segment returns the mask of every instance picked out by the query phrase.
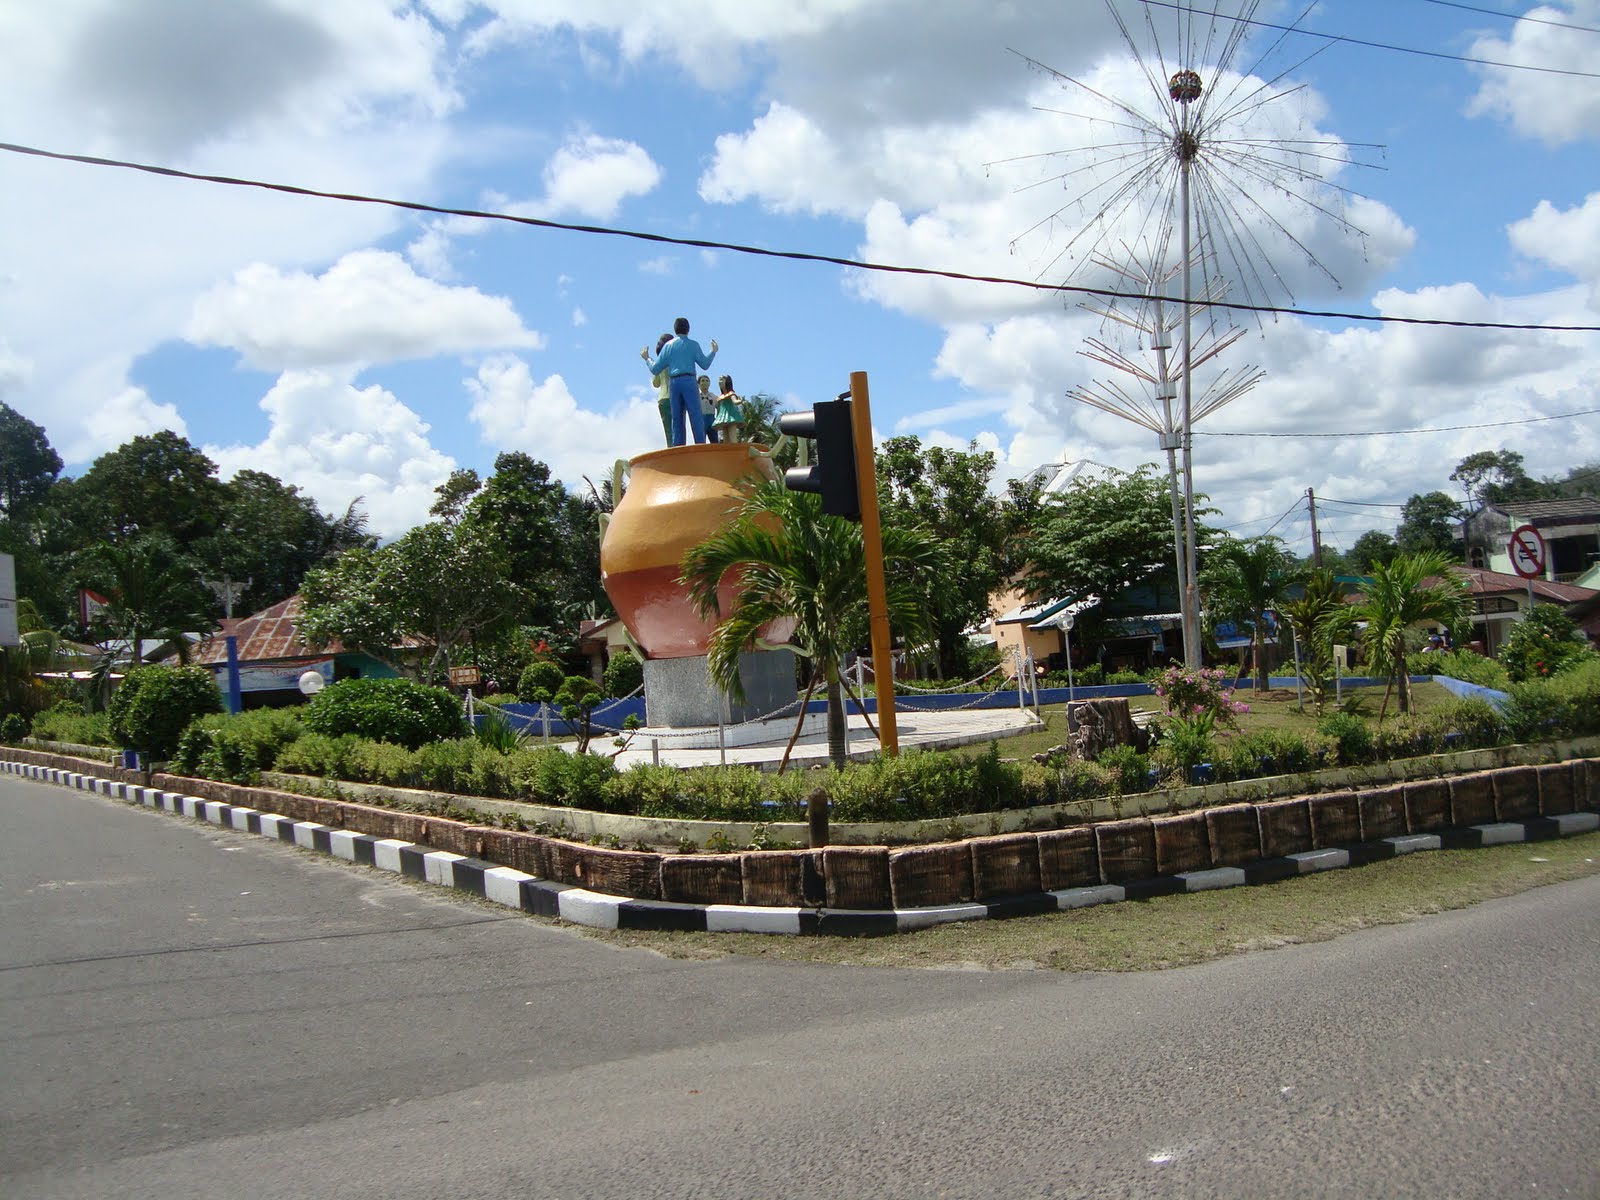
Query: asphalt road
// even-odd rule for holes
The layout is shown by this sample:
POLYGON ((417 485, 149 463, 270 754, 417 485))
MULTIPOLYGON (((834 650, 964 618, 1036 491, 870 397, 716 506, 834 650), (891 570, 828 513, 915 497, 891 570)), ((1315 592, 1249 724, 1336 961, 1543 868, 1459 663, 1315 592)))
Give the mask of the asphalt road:
POLYGON ((562 928, 270 842, 73 791, 2 778, 0 795, 0 1197, 479 1197, 1584 1196, 1600 1196, 1600 877, 1421 921, 1185 969, 1131 976, 876 970, 730 960, 692 963, 600 944, 562 928))

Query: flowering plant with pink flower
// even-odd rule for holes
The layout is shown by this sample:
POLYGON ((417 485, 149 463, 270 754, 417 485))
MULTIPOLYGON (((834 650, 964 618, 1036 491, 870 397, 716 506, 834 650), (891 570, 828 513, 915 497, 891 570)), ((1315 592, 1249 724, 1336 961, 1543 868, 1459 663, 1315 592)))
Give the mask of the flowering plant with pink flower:
POLYGON ((1209 713, 1217 723, 1227 728, 1237 728, 1236 715, 1248 711, 1248 705, 1233 699, 1233 691, 1228 687, 1226 674, 1221 669, 1203 668, 1192 671, 1184 667, 1174 666, 1165 671, 1154 686, 1155 693, 1163 699, 1169 716, 1187 719, 1209 713))

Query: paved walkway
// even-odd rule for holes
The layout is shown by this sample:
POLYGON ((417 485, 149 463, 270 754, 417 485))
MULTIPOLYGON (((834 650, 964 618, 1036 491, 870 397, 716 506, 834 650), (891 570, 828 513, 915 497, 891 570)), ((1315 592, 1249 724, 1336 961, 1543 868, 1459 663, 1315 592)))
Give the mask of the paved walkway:
MULTIPOLYGON (((945 748, 1011 737, 1038 728, 1038 721, 1031 711, 1015 708, 979 709, 934 712, 901 710, 896 716, 900 748, 945 748)), ((657 742, 660 764, 680 767, 734 763, 755 765, 776 763, 781 759, 787 736, 754 745, 700 748, 678 748, 665 735, 657 742)), ((879 741, 861 715, 848 717, 849 750, 852 758, 866 758, 879 753, 879 741)), ((618 769, 654 761, 649 729, 642 730, 615 760, 618 769)), ((826 760, 828 752, 826 733, 805 734, 797 741, 791 756, 791 762, 826 760)))

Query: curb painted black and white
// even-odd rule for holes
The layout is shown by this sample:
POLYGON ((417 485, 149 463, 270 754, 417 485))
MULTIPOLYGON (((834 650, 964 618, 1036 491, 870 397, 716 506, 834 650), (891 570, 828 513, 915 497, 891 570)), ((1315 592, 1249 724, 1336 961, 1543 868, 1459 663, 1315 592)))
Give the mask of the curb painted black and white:
POLYGON ((453 888, 513 909, 598 929, 864 936, 908 932, 945 923, 1041 914, 1122 901, 1261 884, 1433 850, 1545 841, 1600 830, 1600 813, 1582 812, 1379 839, 1342 848, 1314 850, 1232 867, 1215 868, 1114 885, 1086 886, 978 902, 908 909, 876 911, 691 904, 618 897, 535 877, 515 869, 405 841, 377 837, 235 805, 54 768, 4 761, 0 769, 26 778, 92 792, 287 843, 438 886, 453 888))

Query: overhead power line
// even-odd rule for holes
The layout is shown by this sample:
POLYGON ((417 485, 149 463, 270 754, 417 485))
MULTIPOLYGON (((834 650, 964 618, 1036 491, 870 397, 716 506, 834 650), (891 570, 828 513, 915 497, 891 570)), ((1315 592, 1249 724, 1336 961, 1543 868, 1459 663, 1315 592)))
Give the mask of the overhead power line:
MULTIPOLYGON (((576 224, 501 212, 461 208, 355 193, 345 193, 233 176, 200 173, 126 160, 59 152, 18 144, 0 142, 0 151, 65 162, 129 170, 175 179, 263 190, 297 196, 382 206, 433 215, 500 221, 537 228, 622 238, 652 243, 846 267, 864 271, 1008 286, 1043 292, 1065 293, 1137 301, 1148 300, 1147 294, 1007 277, 978 275, 932 268, 879 263, 837 256, 659 234, 606 226, 576 224)), ((1196 297, 1190 301, 1196 307, 1255 313, 1290 315, 1367 323, 1530 332, 1600 333, 1600 325, 1549 325, 1381 315, 1265 305, 1196 297)))
POLYGON ((1449 0, 1425 0, 1425 2, 1445 7, 1511 20, 1591 33, 1600 33, 1600 28, 1537 17, 1529 14, 1521 14, 1506 12, 1449 0))
MULTIPOLYGON (((1221 13, 1208 13, 1207 15, 1241 24, 1322 39, 1331 43, 1343 43, 1419 56, 1485 66, 1583 78, 1600 79, 1599 73, 1490 60, 1380 42, 1340 35, 1322 33, 1294 25, 1285 25, 1221 13)), ((1186 12, 1190 11, 1190 5, 1168 2, 1164 0, 1140 0, 1148 6, 1186 12)))
POLYGON ((1194 436, 1257 438, 1334 438, 1411 435, 1504 427, 1566 419, 1600 413, 1600 407, 1572 412, 1505 421, 1437 427, 1390 430, 1362 431, 1336 431, 1276 432, 1196 430, 1194 436))

